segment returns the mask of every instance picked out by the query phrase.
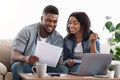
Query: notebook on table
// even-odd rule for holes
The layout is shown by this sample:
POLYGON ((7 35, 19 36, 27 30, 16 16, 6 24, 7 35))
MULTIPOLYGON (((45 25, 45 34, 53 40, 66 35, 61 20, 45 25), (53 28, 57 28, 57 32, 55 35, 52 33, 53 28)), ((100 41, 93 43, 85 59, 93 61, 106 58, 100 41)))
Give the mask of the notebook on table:
POLYGON ((112 59, 112 54, 100 54, 88 53, 84 53, 83 56, 82 61, 81 59, 80 69, 79 73, 74 72, 70 72, 70 74, 82 76, 89 76, 102 75, 106 75, 107 73, 107 68, 109 64, 110 66, 112 59))

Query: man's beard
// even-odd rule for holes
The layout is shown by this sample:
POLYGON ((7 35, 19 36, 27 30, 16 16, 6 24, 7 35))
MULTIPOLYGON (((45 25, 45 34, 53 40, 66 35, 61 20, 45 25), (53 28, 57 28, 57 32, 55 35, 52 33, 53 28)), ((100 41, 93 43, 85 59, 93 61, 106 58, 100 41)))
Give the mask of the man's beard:
POLYGON ((47 35, 49 35, 53 33, 53 30, 52 32, 48 32, 46 29, 46 28, 43 27, 43 29, 47 35))

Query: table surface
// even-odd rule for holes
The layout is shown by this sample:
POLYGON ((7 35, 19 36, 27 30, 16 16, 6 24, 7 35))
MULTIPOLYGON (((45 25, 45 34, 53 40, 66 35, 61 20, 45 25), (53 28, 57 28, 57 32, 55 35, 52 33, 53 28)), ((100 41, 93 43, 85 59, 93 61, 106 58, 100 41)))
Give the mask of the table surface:
POLYGON ((90 76, 78 76, 67 74, 61 74, 60 77, 54 76, 55 77, 47 76, 43 78, 38 78, 35 74, 29 73, 21 73, 19 74, 23 79, 30 80, 120 80, 120 78, 97 78, 90 76))

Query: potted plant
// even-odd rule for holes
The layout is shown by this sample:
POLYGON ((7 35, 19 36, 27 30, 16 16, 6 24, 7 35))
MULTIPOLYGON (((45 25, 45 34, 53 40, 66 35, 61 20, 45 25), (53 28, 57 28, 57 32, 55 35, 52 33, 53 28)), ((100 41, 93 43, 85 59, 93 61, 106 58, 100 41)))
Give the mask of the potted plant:
POLYGON ((108 68, 109 71, 114 71, 114 65, 109 65, 108 68))
POLYGON ((114 78, 115 71, 114 70, 114 65, 109 65, 108 67, 107 76, 110 78, 114 78))
POLYGON ((103 29, 105 28, 106 29, 109 31, 110 36, 108 40, 108 44, 110 45, 110 53, 113 54, 113 60, 117 60, 120 61, 120 23, 115 24, 117 25, 113 24, 113 22, 109 19, 113 18, 109 16, 106 16, 107 22, 106 20, 105 25, 103 29))

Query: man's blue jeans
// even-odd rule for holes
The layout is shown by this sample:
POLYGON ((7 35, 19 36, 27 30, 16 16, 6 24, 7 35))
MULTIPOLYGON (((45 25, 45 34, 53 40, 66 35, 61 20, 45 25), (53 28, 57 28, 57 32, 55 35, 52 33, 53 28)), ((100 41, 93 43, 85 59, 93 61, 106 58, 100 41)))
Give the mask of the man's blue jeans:
MULTIPOLYGON (((12 75, 13 80, 21 80, 19 76, 19 73, 32 73, 32 66, 28 64, 20 62, 14 62, 11 67, 12 75)), ((68 72, 68 68, 61 64, 62 65, 57 65, 55 68, 51 67, 48 66, 47 69, 48 74, 49 72, 58 73, 67 73, 68 72)))

